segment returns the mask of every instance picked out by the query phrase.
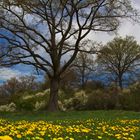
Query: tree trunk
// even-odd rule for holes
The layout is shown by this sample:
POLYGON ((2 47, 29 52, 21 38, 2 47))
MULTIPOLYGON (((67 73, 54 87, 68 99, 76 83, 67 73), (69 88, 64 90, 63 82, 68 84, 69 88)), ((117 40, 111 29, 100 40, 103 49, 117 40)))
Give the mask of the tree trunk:
POLYGON ((83 90, 85 86, 85 78, 83 74, 82 76, 82 82, 81 80, 82 84, 81 88, 82 87, 83 90))
POLYGON ((122 80, 122 75, 120 75, 119 78, 119 85, 120 89, 123 89, 122 80))
POLYGON ((51 79, 50 80, 50 96, 48 106, 48 111, 55 112, 53 111, 58 111, 59 110, 58 103, 58 98, 59 84, 59 78, 53 78, 51 79))
POLYGON ((82 78, 81 80, 82 84, 81 82, 82 85, 81 86, 84 91, 85 87, 85 69, 83 67, 82 72, 81 78, 82 78))

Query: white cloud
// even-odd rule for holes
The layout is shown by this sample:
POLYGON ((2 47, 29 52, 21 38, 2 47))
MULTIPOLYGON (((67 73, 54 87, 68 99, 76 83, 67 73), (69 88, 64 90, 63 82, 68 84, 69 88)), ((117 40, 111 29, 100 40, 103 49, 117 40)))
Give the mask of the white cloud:
MULTIPOLYGON (((138 42, 139 44, 140 42, 140 23, 133 23, 131 20, 131 22, 127 20, 123 20, 123 21, 120 27, 119 26, 118 35, 124 37, 127 35, 132 36, 134 36, 135 38, 138 42)), ((102 42, 104 44, 109 41, 113 39, 115 36, 115 34, 108 35, 110 34, 103 32, 97 32, 95 33, 90 33, 88 36, 88 38, 92 39, 93 41, 102 42)), ((136 1, 132 1, 132 5, 135 6, 133 7, 140 11, 140 0, 134 0, 136 1)))
MULTIPOLYGON (((118 31, 118 35, 124 37, 127 35, 132 36, 134 36, 138 43, 140 43, 140 25, 135 23, 135 24, 131 22, 125 20, 121 25, 118 31)), ((88 39, 89 38, 94 41, 101 42, 104 44, 113 39, 116 35, 114 34, 110 34, 103 32, 97 32, 99 33, 95 32, 97 33, 91 33, 88 35, 88 39)))
POLYGON ((17 70, 13 70, 9 68, 1 68, 0 71, 0 80, 4 80, 4 81, 9 79, 13 77, 20 77, 21 76, 21 72, 17 70))
POLYGON ((132 4, 136 9, 140 10, 140 1, 138 0, 132 0, 132 4))

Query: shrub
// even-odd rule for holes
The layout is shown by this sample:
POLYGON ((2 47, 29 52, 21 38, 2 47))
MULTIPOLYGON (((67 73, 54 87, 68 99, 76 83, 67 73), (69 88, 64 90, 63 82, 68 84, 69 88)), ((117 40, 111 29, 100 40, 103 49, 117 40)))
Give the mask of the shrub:
POLYGON ((66 99, 63 101, 64 107, 68 110, 73 110, 74 109, 73 106, 74 106, 73 103, 73 98, 68 98, 70 99, 66 99))
POLYGON ((118 91, 114 89, 107 89, 105 90, 95 90, 90 93, 89 92, 88 99, 86 105, 86 109, 90 110, 97 109, 115 109, 118 104, 118 99, 119 91, 118 91))
POLYGON ((86 95, 85 91, 81 90, 81 91, 75 93, 73 97, 68 99, 65 99, 63 103, 65 108, 68 110, 75 110, 73 109, 78 110, 83 110, 85 107, 87 100, 88 96, 86 95))
POLYGON ((34 109, 34 108, 36 101, 34 98, 30 98, 26 99, 22 99, 24 100, 20 99, 17 103, 18 110, 19 110, 22 111, 20 110, 33 111, 34 109))
POLYGON ((0 107, 0 111, 3 112, 15 112, 16 110, 16 106, 12 101, 12 103, 5 105, 1 105, 0 107))
POLYGON ((25 94, 16 101, 15 102, 19 110, 21 110, 34 111, 32 110, 36 111, 41 109, 41 110, 45 108, 48 102, 49 95, 49 91, 47 90, 48 91, 41 92, 34 94, 30 94, 30 95, 27 93, 23 93, 25 94))
POLYGON ((60 101, 58 101, 58 105, 60 110, 62 111, 66 111, 66 108, 65 108, 63 103, 60 101))
POLYGON ((88 96, 88 100, 86 105, 86 109, 90 110, 95 109, 103 109, 103 97, 104 99, 103 94, 101 90, 98 90, 94 91, 95 92, 89 94, 88 96))
POLYGON ((140 111, 140 83, 138 82, 135 83, 129 87, 131 94, 131 110, 133 107, 133 110, 138 111, 140 111))
POLYGON ((46 105, 47 105, 45 100, 41 101, 36 101, 34 108, 34 111, 43 110, 45 109, 46 105))

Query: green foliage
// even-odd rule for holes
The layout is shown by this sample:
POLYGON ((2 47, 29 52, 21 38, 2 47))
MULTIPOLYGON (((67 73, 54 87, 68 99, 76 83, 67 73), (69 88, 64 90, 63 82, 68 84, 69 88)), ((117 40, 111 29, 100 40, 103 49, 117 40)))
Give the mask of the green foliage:
POLYGON ((49 90, 47 90, 43 92, 39 92, 34 94, 30 94, 26 93, 19 98, 20 99, 15 101, 15 102, 17 106, 17 109, 20 110, 34 111, 46 109, 46 106, 48 102, 49 96, 49 90))
POLYGON ((131 110, 140 111, 140 83, 138 82, 137 82, 135 83, 129 87, 126 94, 123 94, 123 98, 125 98, 125 102, 127 102, 127 104, 126 108, 123 109, 131 110))
POLYGON ((87 100, 88 96, 86 95, 85 91, 82 90, 80 91, 75 92, 74 96, 68 99, 66 99, 63 101, 64 107, 68 110, 83 110, 85 107, 87 100))
POLYGON ((115 37, 112 41, 107 43, 104 47, 100 49, 100 53, 98 54, 97 61, 101 68, 104 72, 110 73, 111 79, 113 79, 120 87, 121 88, 123 87, 123 83, 125 79, 125 74, 131 73, 135 74, 136 69, 138 68, 138 64, 140 59, 140 46, 132 36, 126 36, 125 38, 117 37, 115 37))
POLYGON ((87 110, 102 109, 114 109, 125 110, 129 110, 140 111, 140 94, 140 83, 136 83, 128 88, 121 90, 116 87, 112 87, 102 90, 95 90, 88 95, 88 100, 86 104, 86 108, 87 110))
MULTIPOLYGON (((91 85, 94 85, 94 83, 89 83, 91 84, 89 87, 84 90, 74 90, 76 89, 68 90, 59 90, 59 99, 58 103, 60 111, 75 110, 111 110, 115 109, 124 110, 129 110, 140 111, 140 83, 138 82, 122 90, 115 86, 116 85, 110 85, 112 86, 106 88, 101 86, 100 82, 98 88, 93 88, 91 85)), ((47 105, 48 103, 50 91, 48 90, 44 90, 46 91, 38 92, 34 92, 36 91, 31 92, 17 93, 13 94, 8 102, 3 105, 5 106, 0 106, 0 111, 4 111, 2 110, 8 111, 12 110, 9 106, 12 102, 17 106, 14 110, 19 111, 37 111, 46 110, 47 105)))
POLYGON ((37 102, 32 98, 27 100, 21 100, 20 98, 19 102, 17 102, 18 111, 19 109, 20 111, 23 110, 29 111, 33 111, 35 102, 37 102))

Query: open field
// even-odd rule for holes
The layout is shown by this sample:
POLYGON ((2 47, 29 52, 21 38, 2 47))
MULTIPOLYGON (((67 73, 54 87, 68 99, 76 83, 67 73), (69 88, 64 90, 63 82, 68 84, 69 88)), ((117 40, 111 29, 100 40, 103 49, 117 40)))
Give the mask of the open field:
POLYGON ((4 138, 7 140, 11 138, 15 140, 21 139, 22 140, 97 140, 101 139, 106 140, 140 140, 140 113, 136 112, 113 111, 81 111, 77 112, 72 112, 44 113, 46 112, 30 113, 25 112, 23 113, 0 113, 0 136, 1 134, 0 140, 4 138))

